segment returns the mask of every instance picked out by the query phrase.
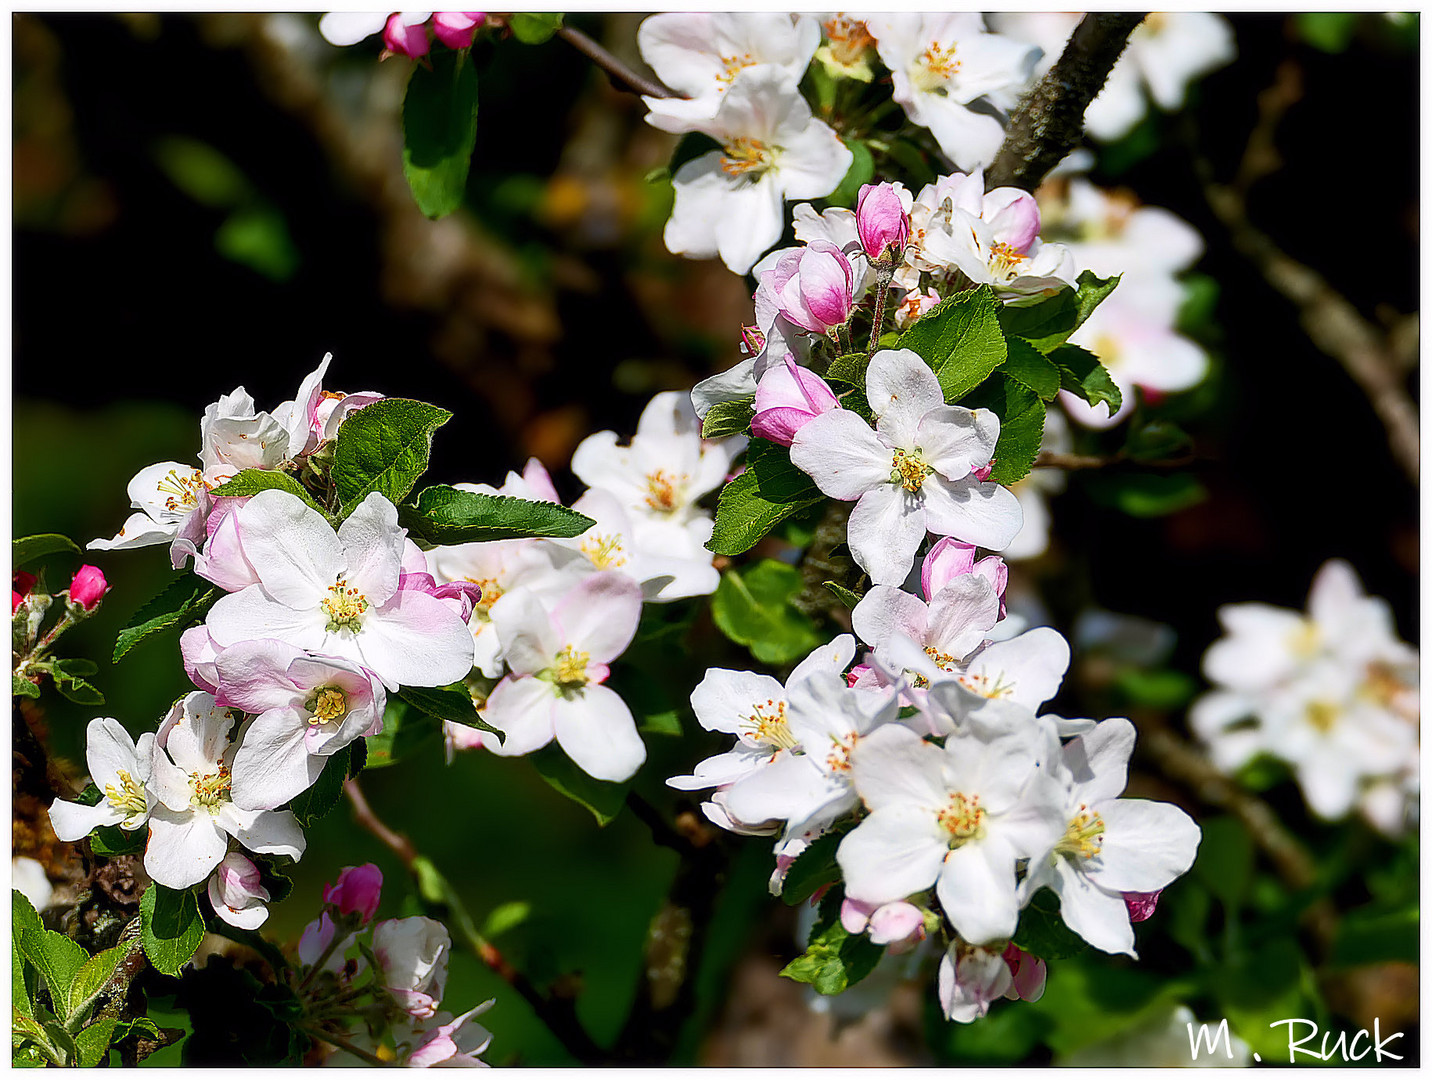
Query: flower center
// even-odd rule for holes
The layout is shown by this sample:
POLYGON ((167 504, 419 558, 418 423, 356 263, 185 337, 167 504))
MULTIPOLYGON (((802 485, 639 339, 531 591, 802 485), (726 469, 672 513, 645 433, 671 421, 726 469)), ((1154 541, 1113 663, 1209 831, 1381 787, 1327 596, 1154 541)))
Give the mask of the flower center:
POLYGON ((740 178, 749 177, 753 180, 757 179, 774 165, 772 149, 759 140, 747 137, 738 137, 724 145, 724 153, 721 159, 721 167, 727 174, 740 178))
POLYGON ((790 729, 787 718, 787 702, 769 699, 762 705, 754 706, 752 713, 743 719, 741 726, 754 741, 779 749, 795 749, 798 743, 790 729))
POLYGON ((147 803, 143 788, 126 770, 121 769, 116 771, 119 784, 118 791, 114 785, 106 785, 104 790, 107 800, 112 807, 125 813, 127 817, 144 813, 147 807, 147 803))
POLYGON ((177 470, 170 470, 156 485, 157 492, 166 495, 165 509, 174 512, 191 510, 198 505, 198 496, 200 491, 208 491, 210 486, 202 477, 201 472, 197 470, 185 475, 180 475, 177 470))
POLYGON ((847 773, 851 770, 850 758, 851 752, 857 740, 857 736, 852 734, 843 740, 831 735, 831 742, 832 746, 826 757, 826 766, 828 771, 832 773, 847 773))
POLYGON ((646 504, 653 509, 668 513, 675 511, 680 506, 682 491, 691 478, 686 474, 672 474, 663 469, 658 469, 647 476, 647 493, 645 497, 646 504))
POLYGON ((1358 688, 1359 695, 1405 719, 1415 722, 1417 718, 1415 712, 1417 701, 1410 681, 1402 677, 1396 666, 1385 662, 1372 662, 1367 665, 1364 682, 1358 688), (1414 710, 1411 715, 1404 706, 1410 704, 1414 710))
POLYGON ((969 691, 992 700, 1012 696, 1015 686, 1013 682, 1005 683, 1005 673, 1002 671, 994 675, 985 672, 975 673, 968 672, 957 675, 957 681, 969 691))
POLYGON ((721 84, 720 88, 723 92, 730 84, 741 70, 755 64, 755 61, 749 53, 738 56, 720 56, 724 71, 717 76, 717 82, 721 84))
POLYGON ((1314 701, 1308 704, 1305 710, 1305 718, 1309 725, 1319 732, 1325 734, 1331 732, 1336 725, 1341 715, 1341 710, 1335 703, 1314 701))
POLYGON ((356 632, 361 626, 361 617, 370 605, 365 596, 346 584, 346 579, 340 578, 329 590, 329 595, 321 601, 321 609, 328 615, 329 621, 326 628, 329 632, 336 632, 342 629, 348 629, 356 632))
POLYGON ((944 92, 945 83, 960 70, 961 64, 955 56, 956 46, 953 42, 948 46, 941 46, 939 42, 933 42, 918 56, 910 73, 910 80, 917 90, 927 93, 944 92))
POLYGON ((920 491, 927 476, 934 472, 933 468, 925 464, 919 450, 908 451, 901 449, 894 449, 892 459, 892 469, 889 480, 890 483, 899 485, 909 492, 916 493, 920 491))
POLYGON ((949 847, 956 848, 982 835, 985 812, 979 804, 979 795, 968 796, 963 793, 957 792, 951 795, 949 805, 937 813, 937 820, 949 835, 949 847))
POLYGON ((493 604, 503 595, 504 591, 496 578, 485 578, 479 579, 470 577, 464 579, 479 586, 481 590, 481 596, 473 605, 474 614, 485 620, 489 618, 489 611, 493 604))
MULTIPOLYGON (((580 542, 580 549, 598 569, 618 568, 626 564, 627 560, 623 548, 621 535, 615 533, 604 535, 594 535, 580 542)), ((652 496, 648 495, 647 500, 648 504, 652 504, 652 496)))
POLYGON ((926 646, 925 651, 930 658, 943 670, 948 672, 953 671, 957 661, 953 655, 943 652, 932 646, 926 646))
POLYGON ((348 703, 345 692, 336 686, 319 687, 304 707, 312 714, 308 723, 315 726, 328 723, 343 717, 348 713, 348 703))
POLYGON ((557 655, 552 666, 548 671, 550 678, 559 689, 566 690, 580 689, 588 684, 590 680, 587 669, 591 660, 588 652, 576 650, 572 645, 567 645, 557 655))
POLYGON ((229 767, 221 765, 216 773, 205 774, 191 773, 189 780, 191 791, 191 803, 194 807, 206 810, 212 815, 217 815, 223 803, 230 800, 231 777, 229 767))
POLYGON ((828 56, 832 63, 848 69, 857 67, 863 59, 865 54, 875 43, 864 21, 852 19, 843 14, 839 14, 823 24, 828 42, 828 56))
POLYGON ((1023 264, 1029 260, 1009 244, 1004 242, 995 242, 989 250, 988 265, 992 277, 1002 281, 1012 281, 1021 275, 1023 264))
POLYGON ((1086 859, 1092 858, 1100 853, 1105 829, 1105 825, 1100 815, 1089 811, 1086 804, 1081 804, 1078 811, 1069 823, 1064 836, 1054 848, 1055 853, 1086 859))
POLYGON ((1299 627, 1290 634, 1287 643, 1289 650, 1300 659, 1308 659, 1317 653, 1321 644, 1321 633, 1316 623, 1309 619, 1304 619, 1299 627))

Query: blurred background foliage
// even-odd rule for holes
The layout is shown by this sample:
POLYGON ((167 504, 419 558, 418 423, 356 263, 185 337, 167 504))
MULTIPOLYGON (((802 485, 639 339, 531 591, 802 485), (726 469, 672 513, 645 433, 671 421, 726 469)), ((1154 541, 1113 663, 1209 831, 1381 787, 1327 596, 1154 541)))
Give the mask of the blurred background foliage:
MULTIPOLYGON (((481 43, 479 135, 463 211, 436 223, 420 216, 401 177, 398 115, 408 61, 378 61, 378 40, 338 50, 317 37, 315 15, 43 15, 13 15, 13 522, 15 535, 111 536, 126 515, 125 483, 143 464, 194 457, 202 407, 241 383, 269 409, 331 350, 335 386, 428 400, 455 412, 434 445, 433 481, 496 481, 535 454, 574 495, 567 459, 583 435, 607 427, 627 436, 652 392, 682 387, 733 362, 752 287, 718 264, 670 257, 660 239, 672 196, 662 175, 676 140, 642 123, 644 108, 564 44, 481 43)), ((1206 205, 1189 157, 1193 143, 1223 177, 1234 172, 1278 66, 1294 65, 1302 93, 1274 132, 1280 166, 1251 191, 1249 217, 1369 316, 1416 339, 1419 133, 1417 19, 1328 13, 1234 16, 1239 58, 1195 87, 1186 115, 1156 114, 1102 153, 1092 178, 1180 214, 1207 238, 1183 326, 1215 355, 1215 374, 1167 408, 1199 441, 1198 490, 1166 490, 1161 482, 1078 473, 1055 499, 1052 551, 1015 569, 1067 634, 1087 607, 1136 615, 1177 629, 1157 655, 1082 648, 1055 711, 1180 725, 1221 604, 1254 599, 1300 609, 1315 568, 1332 555, 1351 560, 1371 593, 1389 598, 1403 638, 1417 642, 1418 505, 1367 402, 1233 245, 1206 205)), ((761 840, 723 840, 733 855, 678 1061, 730 1064, 1002 1063, 1054 1061, 1183 1001, 1202 1019, 1226 1016, 1256 1050, 1278 1049, 1267 1019, 1299 1015, 1408 1032, 1400 1047, 1416 1060, 1417 849, 1413 840, 1394 847, 1361 825, 1316 823, 1285 776, 1255 777, 1275 811, 1318 855, 1318 882, 1296 895, 1260 860, 1240 825, 1198 808, 1188 792, 1144 770, 1129 791, 1185 804, 1206 828, 1198 864, 1141 928, 1139 965, 1091 952, 1051 963, 1047 996, 965 1027, 941 1021, 928 986, 837 1028, 807 1012, 801 989, 772 975, 796 951, 794 914, 765 895, 770 850, 761 840), (1296 917, 1321 896, 1348 910, 1323 956, 1296 917)), ((397 766, 364 776, 371 803, 449 876, 480 920, 503 908, 498 945, 540 985, 564 978, 598 1043, 615 1036, 635 991, 644 939, 677 865, 628 812, 606 828, 546 786, 529 763, 467 753, 448 766, 436 740, 397 766)), ((106 712, 143 731, 187 686, 174 648, 147 645, 118 669, 106 663, 116 632, 169 575, 163 548, 96 558, 114 587, 100 615, 70 634, 71 652, 98 659, 106 712)), ((340 866, 373 860, 386 871, 383 917, 418 910, 402 866, 339 808, 311 831, 292 900, 276 906, 265 931, 292 942, 340 866)), ((471 955, 456 952, 448 1000, 472 1003, 495 994, 493 1064, 571 1061, 520 1000, 471 955)), ((666 811, 688 806, 660 783, 718 747, 675 701, 684 737, 654 736, 637 789, 666 811)), ((699 617, 672 685, 691 687, 707 665, 758 666, 699 617)), ((83 727, 95 710, 46 696, 43 721, 64 771, 80 776, 83 727)), ((634 65, 637 14, 569 18, 634 65)), ((61 588, 74 562, 53 558, 49 581, 61 588)))

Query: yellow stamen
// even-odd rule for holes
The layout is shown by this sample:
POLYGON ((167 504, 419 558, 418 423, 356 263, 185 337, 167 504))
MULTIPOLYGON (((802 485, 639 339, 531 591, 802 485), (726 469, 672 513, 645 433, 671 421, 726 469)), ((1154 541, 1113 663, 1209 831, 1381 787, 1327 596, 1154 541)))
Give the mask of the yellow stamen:
POLYGON ((548 669, 553 680, 561 689, 578 689, 587 685, 590 680, 587 671, 591 656, 588 652, 576 650, 573 646, 567 645, 556 657, 552 668, 548 669))
POLYGON ((718 82, 722 84, 722 89, 729 85, 740 71, 745 68, 753 65, 756 63, 749 53, 738 56, 720 56, 724 69, 717 77, 718 82))
POLYGON ((326 686, 317 689, 315 693, 305 706, 311 714, 308 723, 315 726, 322 725, 346 716, 348 712, 348 703, 345 692, 336 686, 326 686))
POLYGON ((342 629, 349 629, 355 632, 361 628, 361 618, 370 605, 365 596, 346 584, 346 579, 340 578, 329 590, 329 596, 321 601, 321 609, 330 617, 326 629, 330 632, 336 632, 342 629))
POLYGON ((933 468, 924 463, 919 450, 909 451, 894 449, 892 459, 892 468, 889 483, 898 484, 913 494, 920 491, 927 476, 934 472, 933 468))
POLYGON ((683 490, 690 480, 689 474, 672 474, 663 469, 658 469, 647 475, 647 493, 645 497, 646 504, 653 509, 670 513, 679 508, 683 490))
POLYGON ((946 653, 940 651, 933 646, 926 646, 925 651, 930 658, 944 671, 952 671, 957 661, 953 655, 946 653))
POLYGON ((207 810, 211 815, 217 815, 223 803, 230 800, 231 777, 229 767, 221 765, 217 773, 205 774, 191 773, 189 780, 191 791, 191 802, 194 807, 207 810))
POLYGON ((504 591, 496 578, 479 578, 468 577, 464 580, 478 585, 481 590, 481 597, 474 605, 474 615, 486 620, 493 604, 503 595, 504 591))
MULTIPOLYGON (((600 569, 618 568, 626 564, 627 560, 623 548, 621 534, 594 535, 582 541, 579 549, 600 569)), ((651 504, 651 496, 646 500, 651 504)))
POLYGON ((937 813, 937 821, 949 834, 949 846, 954 849, 982 835, 985 811, 979 804, 979 795, 969 796, 958 792, 951 795, 949 806, 937 813))
POLYGON ((1322 733, 1329 733, 1336 725, 1341 715, 1341 709, 1335 704, 1327 702, 1310 702, 1305 709, 1305 717, 1310 726, 1322 733))
POLYGON ((754 180, 770 168, 773 163, 771 150, 761 141, 747 137, 739 137, 726 144, 721 161, 721 167, 727 174, 738 177, 750 177, 754 180))
POLYGON ((998 699, 1011 696, 1016 684, 1004 682, 1005 673, 1001 672, 992 677, 986 673, 975 674, 967 672, 957 675, 957 680, 969 691, 990 699, 998 699))
POLYGON ((127 771, 122 769, 117 771, 119 790, 113 785, 106 785, 104 792, 110 805, 115 809, 124 812, 127 817, 143 813, 147 807, 147 803, 143 788, 127 771))
POLYGON ((200 471, 196 470, 181 476, 177 470, 170 470, 156 485, 156 492, 167 495, 164 506, 168 511, 189 510, 198 505, 198 496, 200 491, 209 491, 210 485, 204 480, 200 471))
POLYGON ((1287 643, 1289 649, 1297 657, 1301 659, 1307 659, 1316 654, 1321 645, 1321 633, 1317 624, 1310 619, 1304 619, 1296 630, 1290 634, 1287 643))
POLYGON ((941 92, 945 91, 945 83, 960 71, 961 63, 955 56, 957 45, 941 46, 939 42, 934 42, 919 55, 909 73, 912 84, 919 90, 926 93, 941 92))
POLYGON ((752 713, 744 718, 740 726, 745 729, 748 735, 755 740, 777 749, 795 749, 798 743, 790 729, 787 717, 787 702, 768 699, 764 705, 755 706, 752 713))
POLYGON ((1081 804, 1079 810, 1069 823, 1065 834, 1054 849, 1056 853, 1084 859, 1092 858, 1100 853, 1105 827, 1100 814, 1089 812, 1086 804, 1081 804))
POLYGON ((991 275, 1000 281, 1012 281, 1023 273, 1023 265, 1029 259, 1006 242, 995 242, 989 250, 988 264, 991 275))
POLYGON ((831 736, 832 747, 827 756, 826 761, 827 768, 834 773, 847 773, 851 770, 850 756, 858 736, 851 735, 845 741, 831 736))

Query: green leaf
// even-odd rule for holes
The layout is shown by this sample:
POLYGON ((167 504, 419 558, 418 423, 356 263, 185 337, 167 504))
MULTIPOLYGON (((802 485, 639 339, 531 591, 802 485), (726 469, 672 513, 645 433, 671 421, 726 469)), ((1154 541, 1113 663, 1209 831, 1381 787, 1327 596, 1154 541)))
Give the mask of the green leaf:
POLYGON ((93 855, 109 858, 130 854, 135 854, 144 850, 147 838, 147 829, 125 830, 116 825, 99 827, 90 833, 88 838, 93 855))
POLYGON ((237 209, 225 219, 213 235, 216 252, 230 261, 246 267, 276 282, 289 281, 298 269, 301 258, 283 214, 273 206, 261 201, 237 209))
POLYGON ((489 914, 481 929, 481 937, 491 940, 525 922, 531 913, 531 904, 525 901, 513 901, 499 905, 489 914))
POLYGON ((803 589, 803 579, 800 569, 776 560, 766 559, 742 571, 727 569, 711 601, 712 616, 719 629, 733 641, 748 646, 756 660, 775 665, 789 663, 807 654, 820 644, 820 638, 811 619, 789 602, 803 589))
POLYGON ((792 464, 786 449, 764 439, 752 439, 747 451, 747 469, 723 487, 719 498, 712 536, 706 547, 717 554, 735 556, 751 548, 783 520, 821 501, 824 497, 811 479, 792 464))
POLYGON ((531 45, 540 44, 547 41, 562 27, 564 15, 560 13, 548 12, 538 13, 513 13, 507 18, 515 39, 524 44, 531 45))
POLYGON ((26 564, 48 555, 63 552, 78 555, 82 554, 80 547, 67 537, 59 534, 40 534, 12 540, 12 572, 26 564))
POLYGON ((1047 888, 1041 888, 1021 912, 1017 929, 1013 939, 1020 948, 1046 961, 1071 957, 1087 950, 1089 946, 1080 936, 1068 929, 1060 913, 1060 903, 1057 895, 1047 888))
POLYGON ((15 1010, 28 1018, 34 1018, 33 1002, 35 986, 34 968, 25 961, 19 943, 22 933, 40 933, 43 929, 38 915, 26 897, 17 890, 12 890, 12 1004, 15 1010))
POLYGON ((1054 399, 1061 387, 1061 376, 1059 368, 1050 360, 1023 339, 1012 338, 1007 341, 1008 358, 997 370, 1029 389, 1046 402, 1054 399))
POLYGON ((1207 274, 1194 273, 1183 276, 1181 283, 1185 291, 1175 322, 1175 328, 1184 333, 1203 331, 1214 319, 1221 289, 1218 280, 1207 274))
POLYGON ((557 791, 583 806, 592 813, 600 826, 605 826, 619 814, 624 804, 630 782, 614 783, 594 779, 573 762, 553 743, 528 757, 544 780, 557 791))
POLYGON ((456 723, 494 733, 502 741, 503 734, 480 717, 470 693, 464 684, 456 683, 447 687, 403 687, 397 692, 400 698, 421 711, 438 719, 456 723))
POLYGON ((78 1055, 78 1065, 87 1068, 98 1066, 106 1057, 112 1037, 119 1022, 117 1017, 105 1017, 86 1027, 75 1036, 75 1043, 78 1055))
POLYGON ((291 800, 288 806, 302 827, 308 828, 331 811, 341 797, 343 783, 347 775, 350 760, 351 746, 345 746, 327 758, 318 778, 312 785, 291 800))
POLYGON ((1061 389, 1067 390, 1092 405, 1105 401, 1111 416, 1122 407, 1122 393, 1107 369, 1093 354, 1076 345, 1064 344, 1051 350, 1048 355, 1059 371, 1061 389))
POLYGON ((848 608, 853 609, 862 599, 861 595, 833 581, 827 581, 822 584, 848 608))
POLYGON ((1118 673, 1114 686, 1131 703, 1141 707, 1163 711, 1173 711, 1187 704, 1197 693, 1198 683, 1186 673, 1172 669, 1148 671, 1137 668, 1128 668, 1118 673))
POLYGON ((1102 505, 1110 506, 1134 517, 1156 517, 1175 513, 1197 504, 1207 497, 1206 488, 1189 473, 1133 473, 1131 474, 1085 475, 1081 479, 1091 497, 1102 505))
POLYGON ((1357 12, 1299 12, 1292 15, 1298 33, 1306 43, 1323 52, 1333 54, 1345 52, 1355 36, 1361 13, 1357 12))
POLYGON ((1046 408, 1039 396, 1016 380, 1000 374, 993 377, 976 391, 962 400, 960 404, 972 408, 989 408, 1000 417, 1001 423, 999 438, 995 448, 993 466, 988 479, 1006 485, 1014 483, 1026 476, 1039 452, 1042 440, 1046 408))
POLYGON ((118 967, 139 944, 132 940, 106 950, 88 959, 79 970, 69 990, 68 1005, 70 1015, 75 1018, 90 1008, 113 978, 118 967))
MULTIPOLYGON (((1050 296, 1030 304, 1002 305, 998 312, 999 324, 1005 336, 1024 338, 1039 351, 1047 354, 1068 339, 1118 284, 1118 276, 1102 279, 1087 270, 1078 275, 1077 288, 1065 288, 1050 296)), ((916 328, 928 318, 928 314, 916 323, 916 328)))
POLYGON ((439 720, 413 708, 395 697, 390 697, 384 716, 383 730, 379 735, 366 738, 367 748, 366 769, 380 768, 395 764, 442 736, 442 726, 439 720))
POLYGON ((702 431, 702 438, 716 438, 747 433, 754 413, 754 393, 732 401, 718 402, 711 406, 703 420, 702 431))
POLYGON ((306 489, 288 474, 275 470, 243 469, 228 481, 211 490, 211 495, 223 497, 242 497, 254 495, 266 490, 282 490, 303 500, 307 505, 321 513, 326 513, 306 489))
MULTIPOLYGON (((12 1010, 12 1065, 16 1067, 43 1067, 52 1060, 53 1048, 43 1025, 33 1017, 25 1014, 18 1007, 12 1010)), ((53 1060, 54 1064, 62 1066, 66 1063, 62 1060, 53 1060)))
POLYGON ((76 703, 88 705, 99 705, 105 702, 104 694, 90 683, 62 669, 62 661, 54 664, 53 675, 55 687, 62 696, 76 703))
POLYGON ((1000 325, 1000 312, 1004 309, 987 284, 948 298, 931 309, 899 337, 896 348, 913 350, 928 362, 938 377, 947 402, 957 401, 980 384, 1007 359, 1008 351, 1000 325))
POLYGON ((83 658, 63 658, 55 661, 52 666, 56 671, 64 674, 68 677, 81 677, 93 675, 98 672, 98 665, 93 661, 83 658))
POLYGON ((1175 424, 1166 421, 1154 420, 1130 431, 1122 451, 1128 457, 1137 461, 1148 461, 1166 458, 1188 450, 1192 443, 1190 436, 1175 424))
POLYGON ((370 493, 377 492, 396 504, 404 499, 427 467, 434 432, 451 418, 451 412, 422 402, 397 398, 385 398, 360 410, 347 419, 339 429, 330 476, 335 486, 342 507, 341 516, 346 517, 370 493))
POLYGON ((403 170, 418 207, 427 217, 437 219, 455 211, 463 201, 477 130, 478 84, 475 66, 467 51, 443 50, 430 53, 430 65, 414 65, 403 103, 403 170))
POLYGON ((78 972, 91 957, 79 944, 62 934, 41 928, 37 930, 31 927, 21 930, 16 936, 16 943, 24 958, 34 967, 46 984, 57 1015, 63 1021, 70 1017, 69 1000, 70 989, 78 972))
POLYGON ((810 843, 788 868, 780 897, 787 905, 797 905, 807 900, 823 887, 840 879, 840 872, 836 860, 836 853, 845 831, 825 833, 810 843))
POLYGON ((163 974, 175 976, 196 951, 205 933, 204 923, 193 890, 176 891, 154 882, 143 894, 140 905, 141 921, 141 937, 145 954, 154 968, 163 974))
POLYGON ((844 140, 852 154, 852 163, 837 188, 826 197, 827 206, 849 208, 856 204, 861 186, 871 183, 874 176, 875 167, 871 151, 864 141, 852 138, 844 140))
POLYGON ((43 924, 37 912, 27 897, 17 889, 12 889, 12 935, 17 936, 23 932, 40 932, 44 929, 43 924))
POLYGON ((40 687, 28 679, 12 674, 12 695, 38 699, 41 694, 40 687))
POLYGON ((555 503, 523 500, 519 498, 466 491, 444 485, 433 485, 419 492, 414 503, 398 507, 400 521, 414 538, 433 544, 451 544, 540 537, 568 538, 578 536, 596 523, 584 515, 555 503))
POLYGON ((805 952, 782 969, 781 975, 809 985, 823 995, 839 994, 869 975, 884 954, 884 948, 873 944, 866 934, 850 935, 838 918, 832 918, 815 926, 805 952))
POLYGON ((1245 828, 1234 818, 1227 815, 1204 819, 1201 823, 1202 836, 1192 872, 1230 912, 1236 912, 1246 898, 1252 878, 1255 856, 1251 838, 1245 828))
POLYGON ((220 594, 220 590, 190 573, 183 573, 173 579, 167 587, 132 616, 128 624, 118 633, 112 659, 116 664, 139 643, 155 635, 181 631, 201 622, 220 594))

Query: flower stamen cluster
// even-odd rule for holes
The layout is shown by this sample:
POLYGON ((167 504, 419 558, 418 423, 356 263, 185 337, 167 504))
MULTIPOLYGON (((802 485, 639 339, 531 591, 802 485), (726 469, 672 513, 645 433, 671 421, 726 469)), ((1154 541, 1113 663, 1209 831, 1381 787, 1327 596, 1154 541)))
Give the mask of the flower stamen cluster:
POLYGON ((339 578, 335 584, 328 589, 329 595, 322 600, 320 606, 329 619, 326 629, 330 632, 337 632, 344 629, 357 632, 361 627, 363 614, 368 610, 369 603, 365 596, 355 588, 348 585, 344 578, 339 578))

